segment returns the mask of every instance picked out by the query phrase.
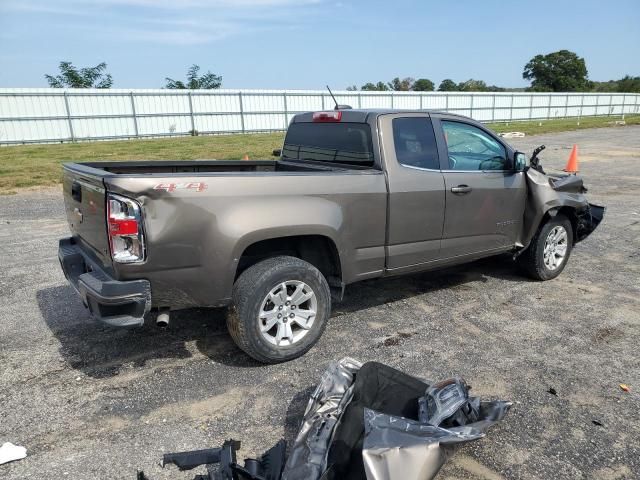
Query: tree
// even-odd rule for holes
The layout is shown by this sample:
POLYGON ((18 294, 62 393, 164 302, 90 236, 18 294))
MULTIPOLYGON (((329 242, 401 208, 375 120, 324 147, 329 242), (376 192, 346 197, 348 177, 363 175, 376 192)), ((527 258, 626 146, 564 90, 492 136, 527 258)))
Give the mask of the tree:
POLYGON ((169 78, 165 78, 166 82, 165 88, 172 89, 218 89, 222 84, 222 77, 214 74, 209 71, 201 76, 199 74, 200 67, 195 64, 188 69, 187 76, 187 83, 169 78))
POLYGON ((459 90, 457 85, 453 80, 449 79, 444 79, 440 84, 438 88, 438 91, 445 92, 451 91, 455 91, 459 90))
POLYGON ((617 81, 618 86, 617 87, 617 92, 626 93, 633 92, 640 93, 640 76, 632 77, 628 75, 617 81))
POLYGON ((50 87, 55 88, 111 88, 113 81, 111 75, 106 73, 107 64, 103 62, 94 67, 89 67, 78 69, 70 62, 62 61, 59 65, 60 74, 55 76, 45 74, 45 77, 50 87))
POLYGON ((389 87, 385 83, 380 81, 375 84, 370 82, 367 83, 361 87, 361 90, 366 91, 388 91, 389 87))
POLYGON ((408 91, 412 90, 415 81, 412 77, 407 77, 401 80, 398 76, 391 81, 387 83, 390 90, 397 91, 408 91))
POLYGON ((422 78, 417 80, 413 83, 412 90, 417 91, 434 91, 435 86, 433 82, 431 80, 422 78))
POLYGON ((523 78, 531 81, 531 90, 538 91, 585 91, 588 87, 588 73, 584 59, 573 52, 566 50, 561 50, 545 55, 539 54, 534 57, 525 65, 523 73, 523 78))
POLYGON ((484 81, 480 80, 470 79, 462 83, 458 84, 458 90, 461 91, 471 92, 476 91, 487 91, 488 87, 484 81))
POLYGON ((600 82, 596 81, 590 82, 589 90, 596 92, 617 92, 619 87, 619 81, 613 80, 608 80, 610 81, 600 82))
POLYGON ((351 85, 346 88, 347 91, 357 91, 358 89, 356 85, 351 85))
POLYGON ((611 80, 603 82, 594 81, 590 81, 590 90, 597 92, 622 93, 636 93, 640 92, 640 77, 632 77, 628 75, 618 80, 611 80))

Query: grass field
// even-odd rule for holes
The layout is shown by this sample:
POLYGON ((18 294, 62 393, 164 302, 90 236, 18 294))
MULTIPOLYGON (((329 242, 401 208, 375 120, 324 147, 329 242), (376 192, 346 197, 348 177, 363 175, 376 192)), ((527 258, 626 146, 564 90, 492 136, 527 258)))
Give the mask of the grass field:
POLYGON ((273 149, 281 147, 284 133, 271 134, 227 135, 153 139, 89 142, 57 144, 13 146, 0 148, 0 194, 12 193, 21 188, 54 185, 61 181, 61 164, 67 162, 130 160, 164 160, 221 159, 241 159, 245 154, 254 159, 272 158, 271 153, 273 149))
MULTIPOLYGON (((532 135, 557 132, 578 130, 590 128, 608 127, 615 125, 615 122, 622 119, 618 116, 614 117, 584 117, 578 120, 578 118, 535 121, 513 122, 507 124, 501 123, 488 124, 487 126, 498 133, 516 131, 523 132, 527 135, 532 135)), ((636 125, 640 124, 640 115, 625 116, 626 125, 636 125)))
MULTIPOLYGON (((31 187, 57 185, 61 179, 61 164, 65 162, 122 160, 149 160, 232 159, 240 159, 246 154, 252 159, 260 159, 271 158, 272 149, 281 147, 284 133, 270 134, 227 135, 115 141, 103 141, 60 144, 9 146, 0 148, 0 194, 14 193, 19 189, 31 187)), ((544 121, 501 123, 487 125, 497 132, 521 131, 528 135, 600 127, 611 126, 617 118, 611 117, 583 117, 578 123, 578 119, 565 119, 544 121)), ((625 118, 627 124, 640 124, 640 115, 625 118)))

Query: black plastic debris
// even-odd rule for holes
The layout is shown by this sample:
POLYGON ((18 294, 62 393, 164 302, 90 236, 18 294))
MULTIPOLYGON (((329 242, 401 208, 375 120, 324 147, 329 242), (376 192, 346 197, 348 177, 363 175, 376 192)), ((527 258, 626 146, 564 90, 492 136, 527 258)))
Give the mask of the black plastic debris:
MULTIPOLYGON (((285 461, 286 449, 286 442, 281 440, 258 459, 245 459, 244 466, 236 463, 236 452, 241 446, 240 441, 228 440, 221 446, 223 447, 164 454, 162 464, 163 469, 167 464, 175 464, 180 471, 190 470, 203 465, 207 467, 208 474, 204 475, 196 475, 193 480, 280 480, 285 461), (218 468, 214 467, 219 464, 218 468)), ((137 471, 137 480, 149 480, 143 471, 137 471)))
POLYGON ((419 419, 420 423, 436 426, 451 427, 461 426, 478 421, 479 417, 480 400, 476 397, 469 398, 470 388, 463 379, 453 378, 431 385, 427 390, 424 397, 418 399, 420 408, 419 413, 419 419))
POLYGON ((225 442, 221 448, 216 448, 174 453, 168 453, 163 456, 162 466, 163 468, 168 464, 175 464, 181 471, 190 470, 201 465, 220 463, 224 466, 230 467, 231 464, 235 464, 236 460, 235 454, 236 450, 240 448, 240 442, 230 440, 225 442))

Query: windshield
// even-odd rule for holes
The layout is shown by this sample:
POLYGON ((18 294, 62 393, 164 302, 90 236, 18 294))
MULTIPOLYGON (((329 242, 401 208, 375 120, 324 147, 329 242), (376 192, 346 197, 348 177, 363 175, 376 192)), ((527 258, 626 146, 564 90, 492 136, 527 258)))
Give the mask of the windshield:
POLYGON ((358 123, 339 122, 335 123, 292 123, 287 132, 281 158, 288 160, 309 160, 355 164, 365 166, 372 166, 374 162, 370 125, 363 123, 358 123))

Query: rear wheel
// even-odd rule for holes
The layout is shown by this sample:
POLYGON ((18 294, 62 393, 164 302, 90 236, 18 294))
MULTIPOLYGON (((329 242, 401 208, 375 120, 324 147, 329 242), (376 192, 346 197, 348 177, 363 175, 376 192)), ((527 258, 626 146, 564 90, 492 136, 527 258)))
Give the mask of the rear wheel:
POLYGON ((573 231, 571 222, 564 215, 558 214, 542 225, 532 240, 528 248, 519 258, 519 263, 528 275, 537 280, 549 280, 558 276, 566 266, 573 246, 573 231))
POLYGON ((234 286, 232 307, 227 318, 227 327, 236 344, 249 355, 259 361, 266 363, 276 363, 291 360, 304 354, 317 342, 325 328, 331 309, 331 300, 329 287, 325 278, 314 266, 298 258, 286 256, 280 256, 267 259, 254 265, 241 274, 234 286))

